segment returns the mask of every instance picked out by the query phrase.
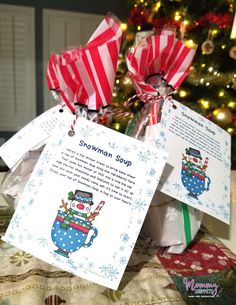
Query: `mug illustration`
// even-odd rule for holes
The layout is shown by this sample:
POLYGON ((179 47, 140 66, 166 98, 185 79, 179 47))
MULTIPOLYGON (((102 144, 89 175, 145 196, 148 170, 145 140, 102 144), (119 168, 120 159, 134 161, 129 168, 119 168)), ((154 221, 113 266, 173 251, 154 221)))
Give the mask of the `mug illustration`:
POLYGON ((91 207, 94 203, 93 202, 93 195, 92 193, 79 190, 75 190, 74 194, 72 191, 68 193, 68 199, 70 202, 68 209, 68 203, 65 203, 62 198, 62 205, 59 206, 65 211, 59 210, 54 221, 51 232, 51 237, 54 244, 59 248, 54 252, 68 258, 70 253, 74 252, 78 250, 82 247, 86 248, 91 246, 99 231, 92 225, 92 221, 99 215, 99 212, 105 203, 104 201, 101 201, 96 208, 94 212, 90 213, 91 211, 91 207), (91 236, 88 238, 89 234, 91 236))
POLYGON ((206 170, 208 166, 209 159, 210 158, 206 157, 204 162, 203 162, 200 151, 190 147, 191 148, 186 148, 186 155, 183 154, 182 162, 181 179, 184 186, 188 191, 188 196, 191 196, 193 198, 198 199, 198 196, 202 194, 204 192, 209 191, 211 182, 210 178, 206 175, 206 170))

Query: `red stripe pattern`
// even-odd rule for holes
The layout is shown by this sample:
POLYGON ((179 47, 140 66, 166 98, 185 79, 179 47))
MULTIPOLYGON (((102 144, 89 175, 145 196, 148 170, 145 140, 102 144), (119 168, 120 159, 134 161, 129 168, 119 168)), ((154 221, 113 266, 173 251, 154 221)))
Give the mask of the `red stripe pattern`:
POLYGON ((166 31, 158 35, 149 36, 144 43, 133 48, 127 53, 126 60, 130 76, 136 90, 137 94, 143 94, 158 95, 158 89, 147 83, 146 80, 151 74, 160 74, 167 83, 175 89, 179 87, 187 75, 189 71, 196 49, 190 49, 181 41, 175 38, 173 33, 166 31))
POLYGON ((46 78, 47 77, 48 88, 51 90, 59 90, 62 98, 71 111, 74 112, 74 102, 85 106, 91 110, 97 110, 108 105, 111 101, 116 72, 118 58, 122 36, 122 31, 117 20, 111 15, 106 15, 84 48, 77 48, 65 51, 60 54, 53 54, 49 59, 46 78))

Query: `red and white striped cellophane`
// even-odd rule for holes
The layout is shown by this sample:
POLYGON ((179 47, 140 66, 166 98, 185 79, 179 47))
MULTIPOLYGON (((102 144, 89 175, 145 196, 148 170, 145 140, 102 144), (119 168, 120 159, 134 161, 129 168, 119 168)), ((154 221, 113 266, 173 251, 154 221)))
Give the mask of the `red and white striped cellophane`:
MULTIPOLYGON (((142 44, 130 49, 126 56, 127 67, 128 67, 130 77, 136 90, 136 94, 146 94, 155 96, 159 94, 158 90, 146 82, 146 79, 153 74, 160 74, 167 83, 169 85, 176 89, 180 86, 188 74, 193 59, 195 54, 196 50, 188 47, 183 42, 176 38, 172 31, 164 31, 159 35, 148 36, 142 44)), ((155 116, 157 119, 158 113, 158 105, 154 103, 151 116, 151 125, 156 123, 155 116)))
POLYGON ((107 14, 89 40, 85 47, 77 48, 65 51, 60 54, 52 54, 49 60, 47 70, 47 81, 49 90, 58 90, 62 98, 71 111, 74 112, 74 103, 82 104, 91 110, 97 110, 108 105, 111 101, 116 72, 118 58, 122 36, 122 31, 116 18, 110 14, 107 14))

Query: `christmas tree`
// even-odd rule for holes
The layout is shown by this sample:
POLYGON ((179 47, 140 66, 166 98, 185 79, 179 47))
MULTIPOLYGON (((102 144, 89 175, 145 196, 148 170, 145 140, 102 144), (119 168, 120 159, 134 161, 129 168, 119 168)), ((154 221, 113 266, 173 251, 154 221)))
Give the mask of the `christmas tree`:
MULTIPOLYGON (((118 69, 116 78, 116 82, 113 93, 113 106, 122 109, 124 101, 131 97, 135 92, 127 71, 125 60, 125 54, 129 48, 133 46, 137 32, 153 31, 149 33, 158 33, 164 25, 175 28, 177 37, 183 41, 189 47, 197 48, 196 54, 188 76, 180 88, 172 93, 172 97, 192 109, 200 113, 220 126, 232 135, 232 168, 236 169, 236 57, 236 36, 234 27, 236 27, 234 19, 235 9, 235 0, 201 0, 197 1, 179 0, 151 0, 147 1, 143 0, 129 0, 129 16, 127 22, 123 24, 124 30, 124 38, 118 65, 118 69)), ((129 114, 123 109, 119 117, 119 110, 112 123, 112 128, 117 130, 123 132, 130 118, 129 114)), ((138 101, 128 110, 134 113, 140 110, 143 104, 138 101)))

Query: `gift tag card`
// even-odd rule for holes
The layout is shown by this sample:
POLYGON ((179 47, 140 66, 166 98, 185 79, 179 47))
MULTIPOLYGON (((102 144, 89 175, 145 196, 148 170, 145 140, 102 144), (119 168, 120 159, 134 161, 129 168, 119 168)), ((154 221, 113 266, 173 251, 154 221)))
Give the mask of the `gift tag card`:
POLYGON ((58 122, 67 116, 71 116, 73 115, 65 111, 62 113, 59 112, 60 107, 59 105, 50 109, 37 117, 20 130, 12 137, 0 147, 0 157, 2 158, 9 168, 12 168, 23 156, 26 153, 35 146, 42 142, 50 136, 58 122))
POLYGON ((145 137, 147 142, 154 144, 159 148, 164 149, 169 152, 168 160, 159 185, 159 189, 164 193, 217 218, 229 224, 230 220, 230 194, 231 142, 230 135, 225 131, 212 122, 176 101, 165 101, 163 105, 162 112, 161 122, 155 125, 149 126, 145 137))
POLYGON ((33 172, 21 198, 4 238, 5 241, 49 263, 87 279, 113 289, 117 289, 142 225, 168 156, 168 153, 105 127, 79 117, 74 127, 74 132, 68 132, 68 128, 60 128, 49 140, 33 172))

